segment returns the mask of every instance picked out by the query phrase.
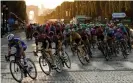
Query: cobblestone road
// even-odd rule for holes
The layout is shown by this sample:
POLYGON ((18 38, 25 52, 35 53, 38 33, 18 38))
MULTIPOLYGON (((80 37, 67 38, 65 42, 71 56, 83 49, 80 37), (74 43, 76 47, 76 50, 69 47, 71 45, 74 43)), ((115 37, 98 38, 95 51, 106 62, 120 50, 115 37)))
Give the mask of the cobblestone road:
MULTIPOLYGON (((28 50, 27 48, 26 53, 27 57, 31 58, 35 63, 37 68, 38 74, 38 76, 36 80, 32 80, 29 78, 30 77, 24 78, 23 83, 133 83, 133 53, 131 53, 128 57, 128 59, 122 59, 124 58, 120 55, 117 57, 113 57, 113 59, 107 62, 103 57, 100 52, 96 49, 93 49, 93 57, 88 65, 83 66, 79 61, 77 56, 73 56, 70 50, 68 49, 65 50, 68 52, 71 59, 72 65, 71 69, 64 68, 64 71, 61 73, 57 73, 56 71, 52 71, 51 75, 49 76, 47 76, 42 72, 38 63, 38 57, 34 56, 33 55, 32 51, 36 48, 35 47, 34 41, 26 40, 24 36, 24 32, 20 33, 16 33, 16 35, 21 37, 27 44, 28 46, 28 50)), ((1 73, 2 83, 16 83, 12 77, 10 73, 9 67, 9 63, 6 62, 3 56, 7 54, 7 42, 5 38, 1 38, 3 39, 1 41, 3 42, 1 48, 1 73)), ((14 52, 14 49, 13 50, 14 52)))

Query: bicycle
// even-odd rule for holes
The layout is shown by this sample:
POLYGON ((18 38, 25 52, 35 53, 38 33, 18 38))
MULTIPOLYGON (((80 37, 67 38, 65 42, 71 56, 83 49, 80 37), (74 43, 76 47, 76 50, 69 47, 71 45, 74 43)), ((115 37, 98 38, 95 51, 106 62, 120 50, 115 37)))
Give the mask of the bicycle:
MULTIPOLYGON (((42 56, 39 57, 39 62, 41 69, 46 75, 50 75, 52 69, 54 69, 58 72, 60 73, 61 71, 62 73, 63 67, 64 62, 65 64, 69 69, 71 66, 71 61, 69 66, 66 61, 70 61, 70 59, 67 53, 65 51, 65 53, 68 58, 68 60, 66 60, 59 55, 59 53, 55 53, 51 56, 54 56, 54 59, 56 63, 56 67, 55 69, 52 65, 52 62, 50 58, 50 56, 49 58, 47 54, 48 52, 42 49, 37 50, 40 51, 41 51, 42 56), (48 64, 48 68, 44 68, 44 66, 47 66, 48 64), (49 70, 46 70, 47 69, 49 70)), ((55 49, 54 47, 53 49, 55 49)), ((63 54, 63 56, 64 56, 64 55, 63 54)))
POLYGON ((56 53, 54 53, 57 57, 58 55, 63 65, 63 68, 65 64, 67 68, 71 68, 71 61, 69 56, 66 51, 62 50, 59 51, 58 49, 56 50, 56 48, 52 48, 55 49, 56 51, 56 53))
POLYGON ((111 52, 109 52, 113 55, 117 56, 118 51, 117 46, 117 42, 115 40, 111 41, 113 40, 108 40, 108 45, 110 49, 111 52))
POLYGON ((124 58, 127 58, 128 54, 127 53, 127 48, 125 39, 122 39, 118 42, 120 42, 120 47, 122 54, 124 58))
POLYGON ((99 50, 101 51, 104 56, 107 62, 109 60, 111 51, 107 43, 107 42, 98 41, 97 45, 99 50))
POLYGON ((79 45, 75 44, 72 46, 71 44, 71 49, 73 49, 73 51, 76 55, 77 53, 78 58, 81 63, 81 64, 85 65, 85 64, 89 63, 89 56, 87 52, 87 50, 84 45, 79 45), (88 56, 87 57, 87 55, 88 55, 88 56))
POLYGON ((5 56, 6 61, 9 61, 11 62, 10 63, 9 68, 10 66, 10 71, 12 76, 17 82, 21 82, 23 79, 23 73, 25 77, 27 77, 27 73, 28 74, 30 78, 35 79, 36 79, 37 75, 37 70, 35 65, 33 61, 29 58, 25 59, 27 60, 27 66, 24 66, 24 58, 17 57, 16 54, 17 53, 15 53, 10 55, 8 56, 9 57, 5 56), (20 79, 19 77, 18 79, 19 75, 15 76, 15 73, 18 72, 20 73, 20 79), (10 59, 11 55, 12 56, 16 58, 13 60, 10 61, 11 60, 10 59), (12 66, 14 69, 15 70, 12 70, 12 66), (36 74, 32 76, 33 73, 34 73, 36 74), (34 70, 34 71, 31 70, 35 69, 34 70), (16 67, 15 65, 16 63, 16 67), (32 64, 29 64, 30 63, 32 64), (34 66, 31 66, 32 65, 34 66))

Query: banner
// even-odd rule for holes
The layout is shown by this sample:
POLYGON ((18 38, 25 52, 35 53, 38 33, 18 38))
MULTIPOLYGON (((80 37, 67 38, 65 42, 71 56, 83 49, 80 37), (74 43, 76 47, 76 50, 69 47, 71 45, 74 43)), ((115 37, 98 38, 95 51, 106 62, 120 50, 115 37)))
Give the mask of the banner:
POLYGON ((126 17, 126 14, 124 13, 113 13, 112 16, 114 18, 122 18, 126 17))

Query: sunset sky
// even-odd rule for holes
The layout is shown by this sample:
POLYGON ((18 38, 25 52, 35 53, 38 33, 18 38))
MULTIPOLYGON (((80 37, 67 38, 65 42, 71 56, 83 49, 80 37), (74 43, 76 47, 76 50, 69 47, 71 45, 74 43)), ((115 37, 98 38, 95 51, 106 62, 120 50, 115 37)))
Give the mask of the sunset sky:
POLYGON ((40 9, 42 4, 45 8, 47 8, 51 9, 55 8, 63 2, 66 1, 75 1, 73 0, 24 0, 26 1, 26 5, 34 5, 39 7, 40 9))

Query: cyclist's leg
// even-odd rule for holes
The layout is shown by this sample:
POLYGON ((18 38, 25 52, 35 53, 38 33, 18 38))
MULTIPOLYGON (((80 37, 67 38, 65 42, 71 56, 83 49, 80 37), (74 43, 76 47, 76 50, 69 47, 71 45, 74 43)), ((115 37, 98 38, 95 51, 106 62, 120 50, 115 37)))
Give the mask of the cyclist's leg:
POLYGON ((91 54, 92 56, 91 46, 89 40, 87 39, 86 41, 87 45, 86 43, 89 53, 89 54, 92 58, 91 54))
POLYGON ((24 65, 27 66, 27 61, 26 56, 24 51, 27 49, 27 46, 23 46, 22 53, 24 61, 24 65))
POLYGON ((48 52, 45 54, 49 55, 47 56, 51 58, 52 62, 51 61, 52 65, 56 64, 54 62, 54 58, 52 54, 52 49, 50 47, 49 49, 45 51, 48 52))
POLYGON ((36 50, 36 54, 38 51, 38 40, 39 39, 35 38, 36 50))
POLYGON ((20 52, 21 50, 18 48, 16 48, 16 56, 17 60, 20 60, 21 57, 20 52))
POLYGON ((26 47, 22 47, 22 49, 18 48, 16 52, 16 57, 18 61, 21 59, 22 56, 24 61, 24 66, 27 66, 26 62, 27 64, 26 57, 24 51, 25 51, 27 47, 25 46, 26 47), (22 52, 22 54, 20 56, 20 52, 22 52))

